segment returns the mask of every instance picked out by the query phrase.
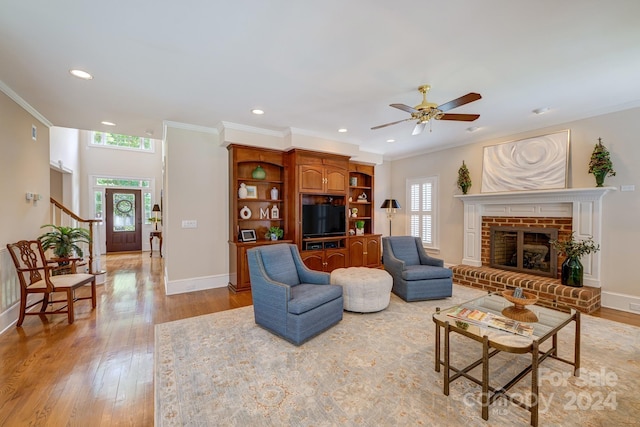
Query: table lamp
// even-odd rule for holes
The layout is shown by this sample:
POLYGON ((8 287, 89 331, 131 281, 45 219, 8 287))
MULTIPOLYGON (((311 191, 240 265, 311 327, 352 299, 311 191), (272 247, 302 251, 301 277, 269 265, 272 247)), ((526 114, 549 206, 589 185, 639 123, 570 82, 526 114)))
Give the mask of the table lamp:
POLYGON ((154 204, 154 205, 151 211, 155 213, 155 229, 157 232, 158 228, 158 212, 162 211, 161 210, 158 204, 154 204))

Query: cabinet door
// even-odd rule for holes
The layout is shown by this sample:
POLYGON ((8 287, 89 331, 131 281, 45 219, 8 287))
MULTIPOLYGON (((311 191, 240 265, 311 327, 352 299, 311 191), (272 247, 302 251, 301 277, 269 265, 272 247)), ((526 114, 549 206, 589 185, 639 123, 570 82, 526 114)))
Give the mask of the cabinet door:
POLYGON ((324 271, 324 251, 301 251, 301 257, 305 265, 309 268, 313 270, 320 271, 324 271))
POLYGON ((331 167, 326 167, 325 171, 326 185, 326 190, 329 192, 344 192, 347 190, 348 180, 348 173, 346 169, 342 169, 331 167))
POLYGON ((323 168, 320 166, 300 165, 299 167, 300 179, 299 188, 300 192, 324 192, 324 173, 323 168))
POLYGON ((245 291, 250 289, 250 281, 248 263, 246 248, 242 246, 232 243, 230 244, 229 261, 229 288, 235 292, 245 291))
POLYGON ((339 250, 330 250, 326 251, 325 256, 325 271, 330 272, 338 268, 344 268, 348 266, 348 254, 347 249, 341 249, 339 250))
POLYGON ((242 247, 239 251, 238 257, 242 260, 239 266, 238 275, 238 280, 237 291, 243 291, 250 290, 251 287, 250 282, 249 266, 247 252, 246 248, 242 247))
POLYGON ((364 260, 365 264, 363 265, 370 267, 378 267, 380 264, 381 255, 380 248, 380 236, 375 236, 366 238, 366 250, 364 260))
POLYGON ((350 266, 355 267, 362 267, 366 265, 365 252, 365 239, 360 237, 349 237, 349 250, 350 266))

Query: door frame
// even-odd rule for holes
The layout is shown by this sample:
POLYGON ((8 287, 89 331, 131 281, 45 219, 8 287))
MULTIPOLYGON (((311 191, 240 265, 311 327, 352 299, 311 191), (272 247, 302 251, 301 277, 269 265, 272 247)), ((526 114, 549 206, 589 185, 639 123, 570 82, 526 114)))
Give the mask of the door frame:
POLYGON ((103 221, 97 224, 97 234, 98 248, 101 254, 106 254, 106 222, 105 218, 98 217, 96 213, 95 198, 95 193, 100 191, 102 199, 104 211, 106 204, 106 188, 115 189, 124 189, 141 190, 142 210, 143 219, 141 228, 142 236, 142 252, 150 250, 149 240, 144 237, 149 235, 148 233, 154 230, 154 224, 148 221, 144 209, 145 194, 150 194, 152 205, 156 203, 160 204, 160 196, 156 194, 156 179, 151 177, 110 175, 106 174, 92 174, 88 176, 89 183, 88 188, 89 212, 92 218, 101 219, 103 221), (132 180, 149 181, 149 187, 135 186, 103 186, 95 184, 98 178, 103 178, 125 180, 132 180))

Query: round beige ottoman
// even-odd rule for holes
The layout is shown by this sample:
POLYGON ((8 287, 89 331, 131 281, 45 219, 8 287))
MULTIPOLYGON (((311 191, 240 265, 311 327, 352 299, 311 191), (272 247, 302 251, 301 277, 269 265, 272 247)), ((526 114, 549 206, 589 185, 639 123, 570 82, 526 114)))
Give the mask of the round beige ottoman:
POLYGON ((389 273, 384 270, 364 267, 352 267, 348 268, 341 268, 331 271, 330 284, 341 285, 343 288, 344 310, 356 312, 374 312, 384 310, 389 304, 393 280, 389 273))

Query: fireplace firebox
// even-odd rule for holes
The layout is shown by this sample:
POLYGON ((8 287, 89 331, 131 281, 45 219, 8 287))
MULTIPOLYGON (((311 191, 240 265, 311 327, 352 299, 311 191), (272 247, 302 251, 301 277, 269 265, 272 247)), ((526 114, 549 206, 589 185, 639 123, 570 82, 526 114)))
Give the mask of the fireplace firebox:
POLYGON ((557 277, 557 253, 549 241, 558 239, 558 230, 554 228, 532 227, 515 227, 494 226, 490 228, 490 267, 555 278, 557 277))

